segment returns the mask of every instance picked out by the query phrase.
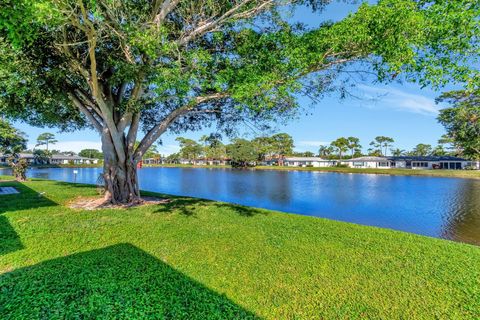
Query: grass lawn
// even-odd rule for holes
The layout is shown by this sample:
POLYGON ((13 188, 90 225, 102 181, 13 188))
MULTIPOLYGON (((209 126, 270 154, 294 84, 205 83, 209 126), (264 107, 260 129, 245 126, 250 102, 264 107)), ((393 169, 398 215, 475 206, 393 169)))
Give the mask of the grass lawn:
POLYGON ((291 319, 480 319, 480 247, 388 230, 190 198, 172 198, 171 203, 126 209, 110 209, 87 211, 69 209, 63 204, 79 196, 95 195, 94 187, 58 182, 37 180, 24 183, 2 182, 1 186, 16 186, 22 194, 0 196, 0 319, 104 318, 225 319, 238 318, 291 319))

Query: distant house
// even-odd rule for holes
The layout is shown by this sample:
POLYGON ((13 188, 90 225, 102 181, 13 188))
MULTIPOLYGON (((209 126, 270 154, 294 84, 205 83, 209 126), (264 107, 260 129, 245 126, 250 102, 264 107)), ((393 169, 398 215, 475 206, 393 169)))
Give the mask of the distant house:
MULTIPOLYGON (((97 164, 99 159, 86 158, 86 157, 66 155, 57 154, 52 156, 49 160, 49 164, 73 164, 77 165, 80 164, 97 164)), ((21 158, 26 159, 29 164, 37 164, 36 159, 34 155, 30 153, 20 153, 19 156, 21 158)), ((0 154, 0 165, 7 165, 7 156, 0 154)))
POLYGON ((276 163, 283 163, 284 166, 303 167, 311 166, 312 167, 331 167, 336 165, 338 161, 336 160, 328 160, 318 157, 285 157, 280 161, 277 159, 270 160, 265 162, 268 165, 273 165, 276 163))
POLYGON ((362 157, 345 160, 342 161, 342 163, 354 168, 374 168, 385 169, 394 168, 417 169, 443 169, 460 170, 470 166, 478 168, 478 164, 476 163, 462 158, 450 156, 401 156, 379 157, 365 156, 367 157, 362 157))
POLYGON ((342 164, 346 164, 350 167, 357 168, 376 168, 387 169, 393 167, 395 167, 395 163, 386 157, 368 156, 364 156, 362 157, 354 158, 340 161, 342 164))
MULTIPOLYGON (((183 158, 178 160, 179 165, 180 164, 189 165, 227 165, 231 162, 230 161, 229 159, 207 159, 201 158, 193 160, 185 159, 183 158)), ((164 164, 168 163, 166 158, 145 158, 147 159, 142 159, 143 164, 146 165, 157 165, 164 164)))
POLYGON ((142 163, 145 165, 156 165, 165 163, 163 158, 145 158, 147 159, 142 159, 142 163))

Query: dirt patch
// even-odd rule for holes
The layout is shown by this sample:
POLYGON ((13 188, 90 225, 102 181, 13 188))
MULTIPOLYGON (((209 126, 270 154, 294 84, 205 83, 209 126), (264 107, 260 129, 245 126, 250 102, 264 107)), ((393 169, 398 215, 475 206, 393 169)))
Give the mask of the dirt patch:
POLYGON ((105 200, 102 198, 94 197, 92 198, 80 197, 68 203, 67 206, 71 208, 78 209, 88 210, 105 209, 124 209, 141 206, 148 205, 165 204, 170 202, 170 199, 164 199, 152 197, 142 197, 138 202, 131 204, 122 204, 114 205, 110 203, 105 203, 105 200))

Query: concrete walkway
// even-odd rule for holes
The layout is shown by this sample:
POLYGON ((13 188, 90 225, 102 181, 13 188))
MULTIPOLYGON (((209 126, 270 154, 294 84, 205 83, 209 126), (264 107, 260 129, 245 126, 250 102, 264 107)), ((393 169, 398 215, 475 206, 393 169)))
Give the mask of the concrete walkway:
POLYGON ((13 187, 0 187, 0 195, 16 194, 20 193, 13 187))

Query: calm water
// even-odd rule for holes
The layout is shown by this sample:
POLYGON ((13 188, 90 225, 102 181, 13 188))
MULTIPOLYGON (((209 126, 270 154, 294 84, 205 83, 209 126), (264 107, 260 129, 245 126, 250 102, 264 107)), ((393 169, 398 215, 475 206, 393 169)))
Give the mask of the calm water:
MULTIPOLYGON (((429 236, 438 237, 480 245, 480 180, 448 178, 326 173, 321 172, 281 171, 181 168, 144 168, 139 171, 140 187, 145 190, 171 194, 205 198, 289 212, 400 230, 429 236)), ((29 176, 70 182, 74 181, 73 168, 52 168, 50 169, 29 169, 29 176)), ((83 168, 78 170, 76 181, 82 183, 95 183, 102 169, 94 168, 83 168)))

